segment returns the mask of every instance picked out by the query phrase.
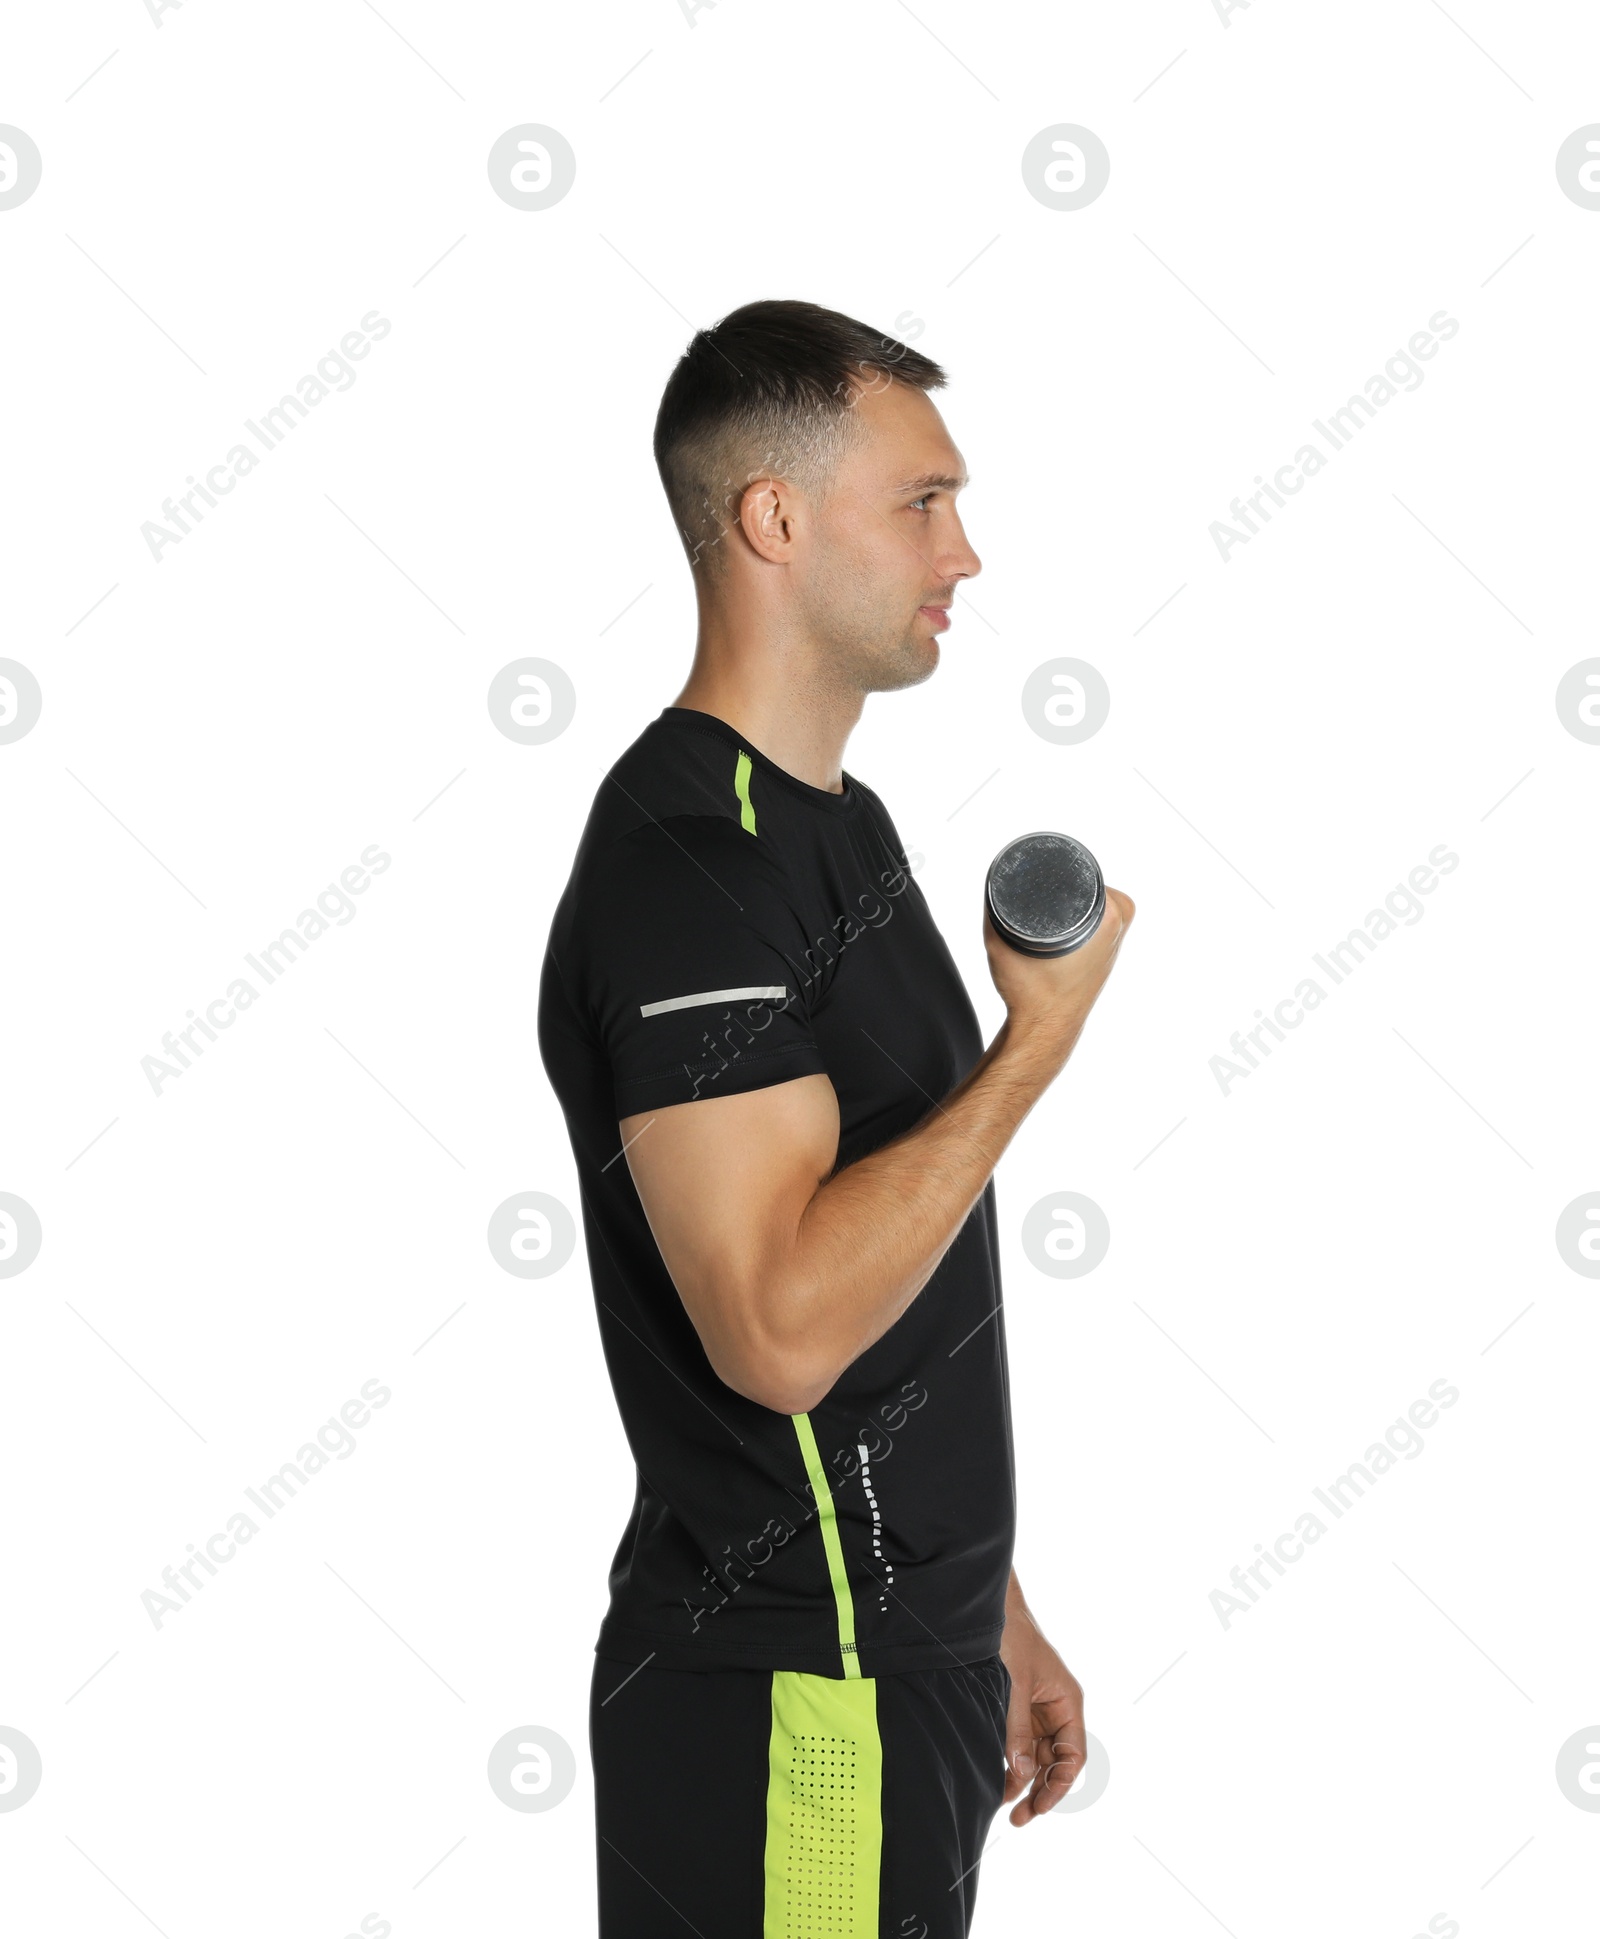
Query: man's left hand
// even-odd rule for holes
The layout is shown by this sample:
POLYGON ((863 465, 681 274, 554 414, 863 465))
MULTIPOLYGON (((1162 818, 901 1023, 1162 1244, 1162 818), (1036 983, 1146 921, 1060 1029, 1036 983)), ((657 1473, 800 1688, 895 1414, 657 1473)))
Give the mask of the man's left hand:
POLYGON ((1004 1804, 1019 1799, 1009 1821, 1018 1827, 1058 1804, 1082 1772, 1086 1759, 1082 1687, 1034 1623, 1019 1595, 1009 1606, 999 1653, 1012 1679, 1007 1735, 1004 1804))

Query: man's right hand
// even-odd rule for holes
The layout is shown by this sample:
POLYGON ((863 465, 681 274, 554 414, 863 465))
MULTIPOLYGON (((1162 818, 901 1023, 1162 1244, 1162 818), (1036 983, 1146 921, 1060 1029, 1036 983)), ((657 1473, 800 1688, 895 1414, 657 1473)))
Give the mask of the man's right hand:
POLYGON ((1012 947, 998 934, 985 903, 983 919, 985 943, 992 979, 1006 1006, 1010 1033, 1056 1043, 1065 1060, 1112 968, 1125 933, 1135 914, 1135 904, 1123 893, 1107 887, 1105 912, 1094 934, 1079 948, 1060 957, 1034 957, 1012 947))

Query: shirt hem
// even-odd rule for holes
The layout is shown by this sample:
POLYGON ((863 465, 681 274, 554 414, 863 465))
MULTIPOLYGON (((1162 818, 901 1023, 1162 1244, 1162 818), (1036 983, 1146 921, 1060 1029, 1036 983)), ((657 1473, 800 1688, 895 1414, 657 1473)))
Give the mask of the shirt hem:
POLYGON ((613 1100, 618 1118, 706 1098, 742 1094, 803 1075, 828 1074, 821 1048, 808 1042, 771 1050, 738 1055, 719 1069, 693 1071, 684 1063, 652 1076, 613 1081, 613 1100))
MULTIPOLYGON (((743 1669, 793 1671, 838 1678, 844 1676, 839 1645, 810 1641, 741 1644, 654 1634, 603 1622, 593 1654, 631 1666, 711 1672, 743 1669)), ((999 1651, 1005 1621, 937 1640, 859 1647, 854 1655, 864 1677, 949 1668, 994 1657, 999 1651)))

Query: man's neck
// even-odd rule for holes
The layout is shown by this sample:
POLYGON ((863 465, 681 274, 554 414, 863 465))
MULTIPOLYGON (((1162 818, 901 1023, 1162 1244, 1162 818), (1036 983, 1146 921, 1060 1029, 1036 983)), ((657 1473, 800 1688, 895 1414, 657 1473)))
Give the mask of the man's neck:
POLYGON ((749 632, 736 639, 726 620, 703 612, 694 663, 684 687, 671 704, 704 712, 725 721, 786 772, 816 788, 842 793, 842 759, 846 743, 861 714, 865 695, 843 692, 817 677, 817 659, 805 641, 769 639, 757 646, 749 632))

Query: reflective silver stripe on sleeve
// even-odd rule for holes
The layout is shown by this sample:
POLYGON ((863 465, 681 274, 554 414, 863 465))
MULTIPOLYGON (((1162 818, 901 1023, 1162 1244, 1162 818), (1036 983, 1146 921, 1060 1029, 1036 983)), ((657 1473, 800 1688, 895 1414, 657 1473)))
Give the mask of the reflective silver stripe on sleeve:
POLYGON ((787 986, 751 986, 710 991, 665 999, 640 1006, 640 1015, 645 1017, 687 1008, 746 999, 774 999, 787 997, 787 986))

